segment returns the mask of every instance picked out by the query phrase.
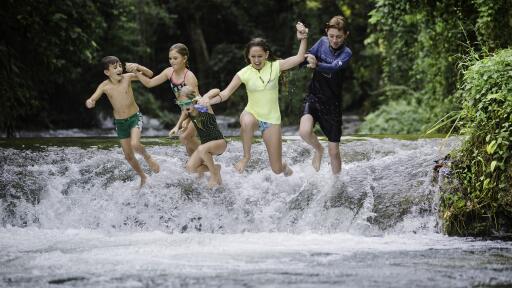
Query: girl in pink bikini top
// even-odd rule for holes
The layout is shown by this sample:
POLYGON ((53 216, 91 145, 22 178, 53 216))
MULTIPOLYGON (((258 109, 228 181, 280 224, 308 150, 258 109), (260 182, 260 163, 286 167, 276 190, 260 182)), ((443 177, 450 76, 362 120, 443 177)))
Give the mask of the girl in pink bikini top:
POLYGON ((189 72, 189 70, 185 68, 185 70, 186 70, 183 78, 181 82, 177 83, 174 82, 172 77, 174 73, 174 70, 173 70, 168 78, 170 83, 171 88, 173 93, 176 98, 177 99, 181 90, 184 86, 186 86, 185 80, 188 72, 189 72))

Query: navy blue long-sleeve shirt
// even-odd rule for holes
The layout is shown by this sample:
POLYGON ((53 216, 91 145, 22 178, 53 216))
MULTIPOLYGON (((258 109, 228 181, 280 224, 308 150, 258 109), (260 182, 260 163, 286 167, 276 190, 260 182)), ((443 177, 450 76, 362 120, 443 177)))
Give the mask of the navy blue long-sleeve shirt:
POLYGON ((314 71, 312 79, 309 86, 309 95, 315 97, 317 101, 319 101, 325 104, 329 103, 338 104, 341 102, 341 95, 343 84, 343 69, 347 66, 352 54, 351 50, 344 45, 335 50, 331 48, 327 37, 323 36, 308 51, 308 53, 314 55, 317 60, 317 66, 314 71))

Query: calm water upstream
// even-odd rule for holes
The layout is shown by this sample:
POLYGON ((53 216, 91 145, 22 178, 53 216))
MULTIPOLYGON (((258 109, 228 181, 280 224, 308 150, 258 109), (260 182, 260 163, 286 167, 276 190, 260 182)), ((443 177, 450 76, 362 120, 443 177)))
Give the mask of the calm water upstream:
POLYGON ((409 141, 386 139, 345 139, 342 146, 344 165, 341 177, 332 177, 326 154, 320 172, 314 172, 310 164, 312 156, 304 143, 292 139, 284 144, 283 151, 295 172, 291 177, 276 176, 270 171, 264 144, 253 145, 253 158, 246 173, 240 175, 231 167, 243 153, 240 142, 230 142, 227 151, 217 159, 222 165, 223 187, 212 190, 206 187, 207 178, 199 179, 184 172, 185 148, 163 144, 147 148, 161 164, 161 173, 152 175, 147 186, 140 191, 136 189, 138 181, 126 162, 119 147, 108 149, 68 147, 43 147, 32 151, 0 147, 0 287, 505 287, 512 286, 512 243, 445 236, 439 233, 437 213, 437 187, 431 183, 433 162, 461 143, 454 138, 447 141, 436 139, 409 141))

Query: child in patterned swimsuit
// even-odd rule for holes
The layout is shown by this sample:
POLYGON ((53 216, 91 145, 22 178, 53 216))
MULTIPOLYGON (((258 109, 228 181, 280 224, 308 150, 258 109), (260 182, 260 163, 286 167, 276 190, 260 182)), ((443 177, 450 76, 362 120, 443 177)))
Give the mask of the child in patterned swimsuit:
MULTIPOLYGON (((169 81, 172 91, 172 93, 177 99, 183 87, 188 86, 198 94, 199 94, 197 79, 193 72, 188 69, 189 53, 188 49, 184 44, 178 43, 170 47, 168 56, 171 66, 162 71, 160 74, 152 78, 142 73, 135 73, 143 85, 149 88, 154 87, 163 83, 169 81)), ((186 147, 186 151, 190 156, 196 150, 199 145, 196 137, 196 132, 193 125, 188 125, 188 121, 184 122, 185 116, 182 113, 175 127, 170 130, 169 136, 175 135, 179 135, 180 142, 186 147)))
MULTIPOLYGON (((204 106, 196 104, 198 98, 190 87, 186 86, 182 88, 177 102, 180 107, 186 114, 193 124, 200 139, 201 143, 191 156, 186 165, 187 172, 195 173, 210 172, 211 176, 207 185, 211 188, 222 184, 221 174, 220 176, 221 165, 213 163, 213 155, 220 155, 227 149, 227 143, 217 125, 216 118, 210 105, 204 106)), ((213 97, 220 93, 220 89, 212 89, 204 95, 208 97, 213 97)))

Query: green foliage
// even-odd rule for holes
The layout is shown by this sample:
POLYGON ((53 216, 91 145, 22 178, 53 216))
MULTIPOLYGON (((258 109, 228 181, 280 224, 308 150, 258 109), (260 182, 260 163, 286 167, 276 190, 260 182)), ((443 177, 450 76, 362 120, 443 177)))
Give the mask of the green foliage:
POLYGON ((149 48, 143 44, 154 38, 153 34, 143 35, 143 30, 136 20, 143 19, 146 24, 161 23, 162 14, 156 2, 128 0, 120 1, 111 0, 98 3, 87 1, 70 0, 56 1, 32 1, 21 4, 16 1, 4 1, 0 14, 0 30, 4 40, 0 44, 0 89, 4 104, 0 115, 0 129, 10 137, 18 128, 31 129, 68 126, 73 127, 89 126, 95 121, 94 114, 85 110, 84 100, 91 95, 96 87, 104 78, 101 66, 97 64, 105 54, 119 56, 122 61, 139 59, 148 54, 149 48))
POLYGON ((483 46, 492 51, 501 47, 506 47, 510 44, 510 40, 512 37, 512 14, 512 1, 510 0, 499 1, 485 0, 473 0, 472 2, 478 11, 479 16, 476 22, 475 28, 479 42, 483 43, 483 46))
MULTIPOLYGON (((357 56, 362 49, 362 42, 365 37, 367 13, 370 9, 368 1, 353 1, 349 2, 335 1, 312 1, 313 5, 308 5, 307 1, 280 1, 258 0, 251 2, 237 2, 229 0, 203 1, 171 1, 166 9, 177 13, 177 22, 181 29, 169 38, 187 44, 190 50, 190 69, 198 76, 200 93, 215 87, 222 89, 229 83, 237 71, 247 65, 243 56, 243 50, 247 42, 254 37, 266 38, 276 56, 282 58, 288 57, 296 53, 298 46, 294 30, 295 21, 301 20, 310 28, 309 47, 324 34, 324 24, 335 14, 347 13, 351 24, 351 35, 348 43, 355 53, 351 66, 355 69, 347 71, 347 84, 344 90, 344 107, 348 107, 357 101, 361 93, 361 86, 368 87, 358 82, 359 78, 350 77, 358 70, 357 56), (207 49, 207 56, 202 54, 207 49)), ((311 76, 311 71, 303 70, 293 70, 282 77, 280 93, 280 101, 283 124, 297 124, 307 84, 311 76)), ((238 116, 247 102, 247 96, 242 86, 228 101, 215 107, 216 113, 238 116)), ((165 93, 154 90, 158 94, 165 93)))
POLYGON ((410 102, 404 99, 399 99, 397 100, 393 100, 382 106, 376 111, 366 117, 364 122, 359 129, 360 133, 367 134, 377 134, 381 133, 398 134, 413 134, 426 128, 424 123, 429 123, 432 119, 430 111, 413 100, 410 102))
POLYGON ((462 227, 477 227, 478 231, 470 229, 462 233, 473 234, 487 234, 507 229, 511 230, 509 219, 512 219, 512 49, 499 51, 494 55, 477 62, 466 70, 460 95, 463 106, 461 117, 463 131, 468 137, 459 151, 454 153, 454 161, 452 167, 456 178, 460 184, 459 189, 454 189, 453 193, 445 194, 441 201, 445 224, 445 229, 452 234, 461 234, 462 227))
POLYGON ((293 69, 281 74, 280 93, 279 102, 283 125, 298 125, 303 111, 303 99, 307 92, 307 86, 311 78, 311 71, 305 67, 301 69, 293 69))
POLYGON ((16 1, 4 1, 0 14, 0 31, 3 39, 0 43, 0 90, 2 94, 3 102, 0 120, 0 129, 11 135, 21 125, 30 128, 41 123, 47 123, 48 116, 57 105, 69 107, 70 100, 69 93, 65 93, 67 97, 63 101, 59 101, 54 97, 55 91, 58 87, 64 87, 69 78, 77 77, 84 71, 80 69, 83 63, 90 63, 95 56, 98 48, 95 39, 98 31, 105 24, 97 17, 98 13, 94 5, 89 2, 69 0, 52 2, 44 1, 32 1, 22 5, 16 1))
MULTIPOLYGON (((169 47, 176 42, 186 43, 190 52, 190 69, 198 76, 200 92, 204 93, 213 87, 224 88, 239 69, 246 65, 242 55, 244 46, 252 37, 265 37, 276 56, 283 58, 296 54, 298 46, 293 25, 298 20, 303 21, 310 29, 309 47, 324 34, 324 25, 334 15, 343 14, 348 17, 351 33, 347 43, 353 50, 352 62, 346 73, 343 107, 353 109, 359 107, 373 89, 377 88, 379 68, 375 61, 376 53, 365 48, 363 42, 366 37, 368 12, 371 7, 370 1, 321 1, 289 0, 283 1, 257 0, 250 2, 227 0, 201 1, 114 0, 94 1, 65 0, 59 1, 25 1, 23 5, 13 0, 2 1, 0 12, 0 30, 3 39, 0 43, 0 90, 3 104, 0 112, 0 131, 14 137, 16 129, 83 128, 97 125, 96 113, 110 113, 110 106, 104 97, 93 111, 84 108, 84 100, 89 97, 104 78, 99 62, 104 55, 116 55, 124 62, 137 62, 158 73, 170 65, 167 59, 169 47)), ((305 69, 290 72, 283 76, 280 101, 284 123, 297 124, 303 98, 312 72, 305 69)), ((148 91, 156 97, 151 97, 140 87, 137 100, 145 113, 166 121, 166 125, 172 125, 173 118, 170 113, 178 110, 169 100, 169 87, 162 85, 148 91)), ((229 115, 239 115, 247 101, 242 88, 227 102, 215 109, 229 115)))
POLYGON ((133 62, 139 59, 147 59, 156 40, 156 36, 152 31, 159 25, 166 25, 169 29, 173 28, 172 14, 167 14, 163 7, 151 0, 143 0, 139 1, 133 0, 116 1, 112 0, 97 6, 105 23, 105 28, 102 32, 100 40, 101 57, 95 59, 98 63, 102 56, 113 55, 119 57, 122 62, 133 62))
MULTIPOLYGON (((370 12, 371 32, 365 43, 379 53, 382 65, 381 94, 374 94, 383 105, 388 107, 382 107, 367 117, 368 123, 362 127, 382 127, 386 133, 399 133, 404 131, 421 132, 451 111, 460 110, 460 105, 454 97, 461 76, 460 63, 470 52, 489 51, 512 44, 512 34, 511 7, 512 0, 499 1, 479 0, 463 2, 453 0, 445 1, 405 1, 375 0, 375 9, 370 12), (397 99, 402 99, 401 104, 419 106, 419 113, 429 113, 429 115, 415 117, 420 123, 402 121, 391 127, 381 125, 394 117, 397 99), (388 89, 397 86, 404 86, 417 93, 407 93, 397 94, 395 89, 388 89)), ((445 125, 440 132, 446 132, 453 125, 445 125)), ((400 110, 411 110, 401 106, 400 110)))

